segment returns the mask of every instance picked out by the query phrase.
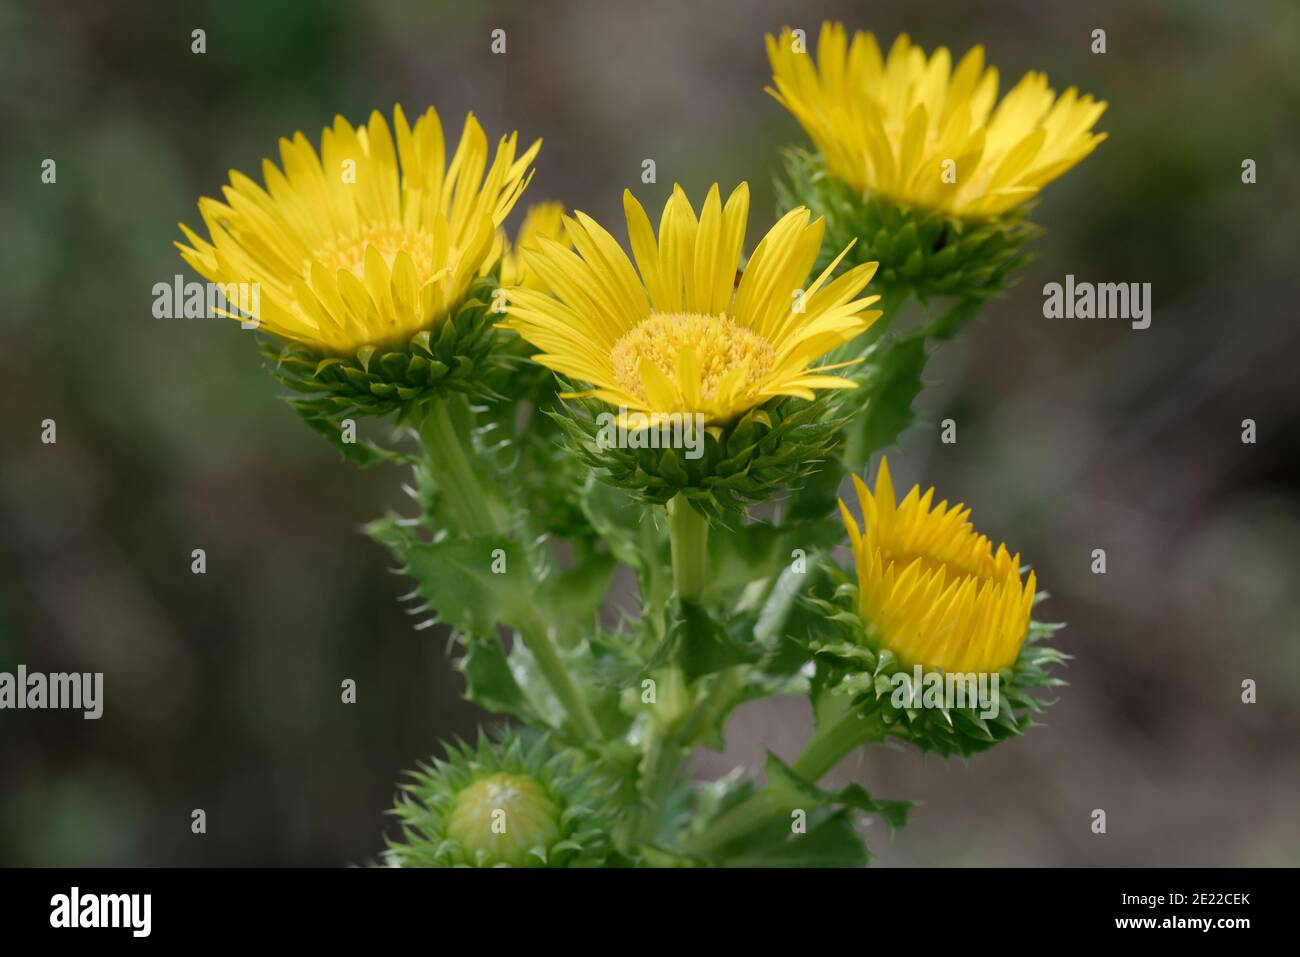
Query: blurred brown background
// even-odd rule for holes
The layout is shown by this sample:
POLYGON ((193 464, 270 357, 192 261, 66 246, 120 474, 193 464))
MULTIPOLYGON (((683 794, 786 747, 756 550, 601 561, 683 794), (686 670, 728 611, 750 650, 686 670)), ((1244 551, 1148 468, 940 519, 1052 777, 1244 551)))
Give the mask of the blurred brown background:
MULTIPOLYGON (((546 141, 527 201, 557 198, 616 224, 624 185, 655 205, 677 179, 693 192, 747 178, 755 190, 750 237, 766 226, 778 145, 804 142, 798 127, 761 90, 768 77, 762 35, 790 23, 814 35, 823 17, 959 52, 983 42, 1006 87, 1030 67, 1109 100, 1108 143, 1046 194, 1035 217, 1048 229, 1019 287, 932 359, 919 422, 891 458, 897 478, 973 503, 980 528, 1022 550, 1054 596, 1044 615, 1071 623, 1062 645, 1077 658, 1047 726, 968 763, 879 750, 838 772, 859 774, 877 794, 921 800, 909 829, 870 840, 884 864, 1243 865, 1300 863, 1300 489, 1297 292, 1300 8, 1288 0, 1045 4, 1032 2, 750 3, 692 0, 646 3, 67 2, 0 5, 0 669, 105 671, 106 715, 96 722, 68 712, 0 712, 0 864, 343 864, 374 856, 398 772, 478 722, 445 659, 446 635, 413 631, 395 599, 406 587, 357 527, 399 501, 397 470, 355 471, 301 426, 233 323, 152 319, 152 285, 186 271, 170 244, 233 166, 255 176, 279 137, 301 129, 314 139, 337 111, 358 122, 373 108, 437 106, 450 129, 472 108, 492 135, 514 128, 546 141), (1153 327, 1137 332, 1121 321, 1047 322, 1040 288, 1065 277, 1154 284, 1153 327), (959 443, 940 445, 938 422, 957 419, 959 443), (656 159, 659 184, 639 185, 642 159, 656 159), (339 704, 342 679, 358 681, 359 704, 339 704), (208 811, 208 835, 189 833, 193 807, 208 811), (208 575, 190 574, 190 551, 207 549, 208 575), (1107 549, 1108 575, 1090 574, 1091 550, 1107 549), (1090 833, 1091 809, 1107 810, 1109 834, 1090 833), (1258 421, 1258 445, 1241 444, 1241 419, 1258 421), (1240 703, 1242 679, 1259 682, 1259 704, 1240 703), (57 446, 38 441, 43 418, 57 420, 57 446), (1240 183, 1242 159, 1257 160, 1259 184, 1240 183), (1092 29, 1107 30, 1108 53, 1089 53, 1092 29), (192 29, 207 30, 207 54, 190 54, 192 29), (57 159, 57 185, 39 182, 44 158, 57 159), (490 54, 494 28, 507 30, 508 54, 490 54)), ((701 761, 702 774, 757 760, 765 743, 789 758, 807 733, 807 704, 795 699, 749 707, 734 725, 728 753, 701 761)))

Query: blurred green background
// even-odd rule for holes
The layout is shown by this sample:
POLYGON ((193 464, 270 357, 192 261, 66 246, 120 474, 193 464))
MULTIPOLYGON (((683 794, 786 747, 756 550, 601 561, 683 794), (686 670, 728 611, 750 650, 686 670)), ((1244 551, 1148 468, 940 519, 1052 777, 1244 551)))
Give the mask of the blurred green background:
MULTIPOLYGON (((434 103, 451 129, 472 108, 490 132, 546 138, 528 201, 560 199, 616 224, 625 185, 654 206, 677 179, 692 192, 748 178, 755 191, 750 237, 766 229, 777 148, 804 136, 768 96, 763 34, 790 23, 814 35, 823 17, 959 51, 982 42, 1008 85, 1031 67, 1109 100, 1108 143, 1045 194, 1035 217, 1048 229, 1018 288, 933 358, 917 424, 890 458, 897 478, 974 504, 978 527, 1024 552, 1053 596, 1045 616, 1070 622, 1062 645, 1077 658, 1046 726, 967 764, 878 749, 841 767, 883 795, 922 801, 908 830, 870 836, 878 861, 890 864, 1244 865, 1300 862, 1300 419, 1297 251, 1300 8, 1293 2, 1142 1, 1083 5, 917 0, 870 4, 664 0, 654 3, 219 2, 179 4, 67 1, 0 5, 0 669, 105 671, 106 715, 96 722, 68 712, 0 712, 0 864, 345 864, 373 859, 398 773, 478 722, 445 658, 446 633, 414 631, 395 599, 407 586, 358 526, 401 500, 398 470, 355 471, 298 422, 233 322, 153 319, 151 286, 186 270, 170 244, 235 167, 255 176, 280 137, 301 129, 314 139, 337 111, 355 122, 400 101, 410 114, 434 103), (1043 320, 1041 286, 1071 273, 1088 280, 1154 283, 1154 325, 1043 320), (939 444, 939 421, 957 419, 958 444, 939 444), (657 161, 658 185, 639 185, 642 159, 657 161), (191 835, 190 809, 207 811, 208 835, 191 835), (1090 833, 1091 809, 1107 809, 1109 833, 1090 833), (190 574, 190 551, 207 550, 207 576, 190 574), (1240 703, 1242 679, 1259 682, 1259 704, 1240 703), (1106 548, 1109 574, 1091 575, 1091 551, 1106 548), (358 681, 358 704, 339 703, 342 679, 358 681), (1241 444, 1241 419, 1258 421, 1258 444, 1241 444), (1242 159, 1257 160, 1258 185, 1240 183, 1242 159), (42 419, 57 420, 58 444, 40 444, 42 419), (1107 30, 1107 53, 1089 52, 1092 29, 1107 30), (489 52, 493 29, 507 30, 507 54, 489 52), (57 184, 40 183, 43 159, 57 160, 57 184), (190 53, 193 29, 206 30, 207 54, 190 53)), ((707 755, 696 770, 710 776, 759 759, 764 744, 791 758, 808 732, 807 703, 788 699, 742 709, 723 755, 707 755)))

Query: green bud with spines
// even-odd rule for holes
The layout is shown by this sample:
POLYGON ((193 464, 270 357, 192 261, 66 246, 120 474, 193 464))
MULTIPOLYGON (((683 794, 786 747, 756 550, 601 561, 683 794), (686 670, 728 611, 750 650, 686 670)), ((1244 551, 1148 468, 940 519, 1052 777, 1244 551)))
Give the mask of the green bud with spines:
POLYGON ((616 782, 602 767, 580 752, 560 746, 549 735, 521 735, 509 731, 495 742, 481 732, 476 745, 448 745, 445 757, 411 772, 391 813, 401 820, 401 838, 388 840, 387 863, 401 867, 592 867, 615 863, 610 837, 618 807, 616 782))

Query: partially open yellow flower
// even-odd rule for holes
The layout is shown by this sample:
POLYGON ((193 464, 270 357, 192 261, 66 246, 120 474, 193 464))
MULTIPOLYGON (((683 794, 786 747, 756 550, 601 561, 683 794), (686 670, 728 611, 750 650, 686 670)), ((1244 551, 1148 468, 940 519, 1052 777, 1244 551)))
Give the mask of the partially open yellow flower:
POLYGON ((432 107, 410 128, 400 107, 394 108, 394 133, 377 110, 366 125, 355 129, 340 116, 322 134, 320 156, 301 132, 279 142, 282 169, 264 159, 265 189, 233 170, 223 201, 204 197, 198 205, 212 241, 206 241, 182 224, 189 246, 178 243, 183 259, 210 282, 257 284, 260 288, 259 328, 324 354, 349 355, 363 346, 397 346, 441 319, 464 298, 468 285, 500 250, 496 232, 527 184, 540 140, 517 157, 517 133, 501 139, 490 167, 488 141, 471 113, 450 163, 446 162, 443 129, 432 107))
POLYGON ((861 530, 843 500, 839 504, 855 557, 862 615, 880 642, 908 668, 917 665, 950 673, 990 673, 1010 668, 1016 661, 1028 629, 1037 580, 1032 570, 1022 584, 1019 554, 1012 556, 1002 544, 995 553, 988 538, 976 532, 968 522, 970 510, 944 501, 932 507, 933 487, 922 494, 915 485, 898 504, 886 460, 882 457, 874 494, 857 475, 853 475, 863 519, 861 530))
POLYGON ((552 295, 528 287, 512 292, 508 325, 542 352, 534 360, 594 388, 587 393, 615 406, 646 413, 703 413, 710 424, 723 424, 778 395, 812 399, 816 389, 851 388, 855 383, 812 365, 819 357, 863 331, 882 314, 867 308, 880 297, 854 298, 868 283, 878 264, 865 263, 828 282, 842 255, 809 285, 806 281, 821 246, 824 225, 801 206, 785 215, 759 243, 737 283, 748 213, 749 191, 744 183, 723 204, 716 183, 709 191, 699 217, 679 187, 665 205, 657 237, 643 208, 628 191, 623 198, 635 267, 611 235, 583 212, 564 220, 574 252, 554 240, 542 240, 523 257, 552 295))
POLYGON ((766 37, 775 88, 767 91, 796 117, 821 153, 831 174, 861 191, 872 190, 895 201, 937 209, 965 218, 993 217, 1025 201, 1087 156, 1107 135, 1091 131, 1108 104, 1069 88, 1058 98, 1042 72, 1030 72, 997 104, 997 68, 985 68, 983 47, 975 46, 953 68, 949 51, 941 46, 930 57, 901 34, 884 58, 873 34, 858 31, 849 44, 843 24, 822 24, 816 59, 799 48, 789 28, 778 38, 766 37))

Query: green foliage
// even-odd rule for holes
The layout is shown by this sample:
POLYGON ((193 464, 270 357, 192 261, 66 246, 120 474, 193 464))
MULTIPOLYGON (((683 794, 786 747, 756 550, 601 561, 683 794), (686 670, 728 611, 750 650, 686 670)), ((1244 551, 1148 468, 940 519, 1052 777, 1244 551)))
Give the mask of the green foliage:
POLYGON ((704 677, 736 666, 756 663, 762 657, 762 647, 747 639, 748 635, 730 632, 711 616, 705 608, 695 602, 685 601, 677 605, 663 649, 664 659, 676 662, 681 668, 687 683, 693 683, 704 677))
MULTIPOLYGON (((765 769, 767 781, 763 794, 772 809, 763 822, 736 840, 728 842, 707 856, 710 864, 731 867, 865 867, 871 855, 854 825, 858 814, 876 814, 893 830, 905 826, 911 802, 875 799, 857 783, 830 792, 804 779, 773 754, 768 753, 765 769)), ((721 794, 705 795, 698 805, 701 824, 717 820, 755 795, 751 786, 731 783, 721 794)))
POLYGON ((615 564, 609 555, 593 554, 586 562, 559 572, 544 548, 508 536, 442 537, 425 541, 418 535, 422 525, 390 515, 367 525, 367 532, 390 549, 401 564, 398 570, 416 582, 408 596, 411 614, 424 616, 422 624, 447 623, 461 642, 465 653, 456 665, 466 678, 466 697, 487 709, 560 730, 564 727, 565 707, 555 695, 528 641, 545 639, 546 623, 560 623, 556 664, 568 670, 577 691, 610 710, 618 689, 591 684, 597 664, 580 632, 593 628, 615 564), (501 628, 513 630, 519 636, 507 650, 501 628))
POLYGON ((793 834, 789 820, 779 820, 759 827, 716 860, 717 865, 731 867, 796 867, 855 868, 866 867, 870 858, 868 850, 854 826, 852 813, 848 810, 822 807, 808 812, 803 831, 793 834))
POLYGON ((925 335, 915 333, 895 340, 878 343, 871 347, 857 376, 861 385, 852 398, 860 411, 849 419, 845 427, 844 460, 854 470, 864 468, 871 453, 892 445, 914 419, 912 404, 923 387, 922 375, 927 359, 925 335))
POLYGON ((367 533, 390 548, 403 564, 400 571, 416 581, 416 594, 426 602, 413 611, 427 611, 459 632, 484 632, 498 624, 517 625, 528 606, 525 590, 529 582, 526 562, 521 561, 524 545, 505 537, 446 538, 436 541, 422 541, 415 537, 410 526, 391 515, 368 524, 367 533))

